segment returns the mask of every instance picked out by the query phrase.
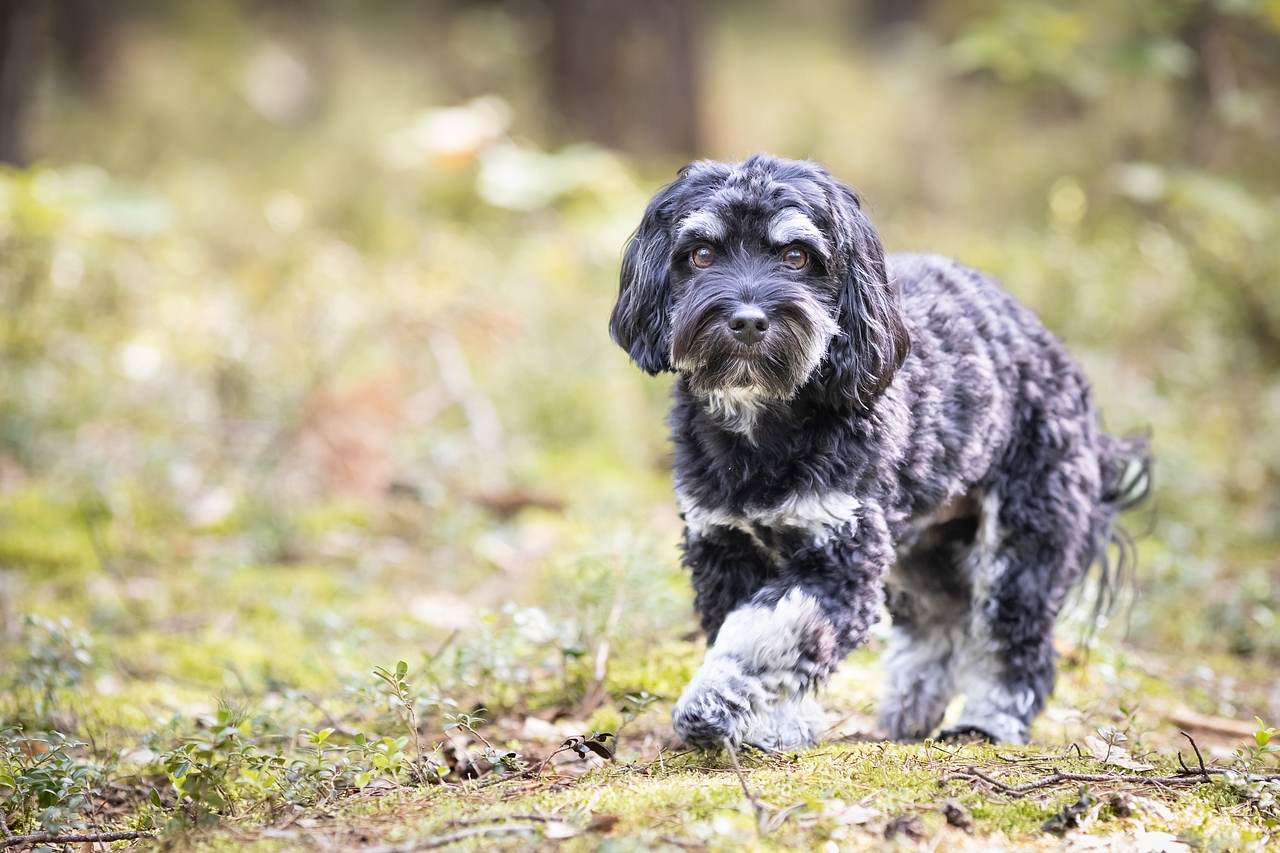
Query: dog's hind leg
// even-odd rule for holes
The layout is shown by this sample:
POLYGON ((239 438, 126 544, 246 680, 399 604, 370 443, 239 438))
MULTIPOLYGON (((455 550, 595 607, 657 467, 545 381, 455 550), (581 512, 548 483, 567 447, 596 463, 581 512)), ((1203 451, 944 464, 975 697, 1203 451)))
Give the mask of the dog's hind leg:
POLYGON ((888 678, 881 704, 880 725, 893 740, 918 740, 929 736, 942 720, 945 711, 956 690, 955 668, 957 652, 965 646, 970 615, 971 588, 957 558, 971 544, 978 520, 963 516, 925 529, 909 551, 901 555, 886 580, 886 604, 894 622, 888 647, 882 661, 888 678))
POLYGON ((959 687, 967 699, 958 723, 943 735, 960 736, 975 734, 996 742, 1026 743, 1032 720, 1043 708, 1056 680, 1053 626, 1066 596, 1092 560, 1091 520, 1099 494, 1098 463, 1087 444, 1059 449, 1055 459, 1041 450, 1021 460, 1017 477, 1008 477, 994 487, 984 503, 982 524, 968 562, 973 586, 973 606, 968 638, 956 668, 959 687))

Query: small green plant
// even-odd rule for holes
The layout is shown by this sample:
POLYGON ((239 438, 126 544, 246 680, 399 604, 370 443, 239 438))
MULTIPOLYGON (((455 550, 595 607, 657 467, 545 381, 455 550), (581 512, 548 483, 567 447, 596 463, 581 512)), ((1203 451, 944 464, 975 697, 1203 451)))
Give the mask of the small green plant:
POLYGON ((1264 772, 1272 762, 1272 757, 1280 753, 1280 742, 1272 743, 1277 733, 1276 729, 1268 726, 1259 718, 1255 718, 1258 727, 1254 734, 1254 744, 1246 744, 1236 751, 1234 767, 1223 774, 1221 780, 1223 785, 1257 810, 1266 826, 1273 829, 1280 828, 1280 780, 1265 778, 1264 772))
POLYGON ((245 712, 222 702, 212 722, 184 740, 178 746, 162 756, 162 762, 178 795, 188 798, 186 817, 197 826, 215 823, 220 815, 229 812, 231 799, 229 792, 234 775, 246 756, 241 727, 245 720, 245 712))
POLYGON ((415 707, 415 699, 408 678, 408 664, 404 661, 399 661, 393 673, 380 666, 375 666, 372 673, 388 685, 393 698, 405 712, 405 720, 409 736, 414 745, 416 760, 413 765, 418 779, 425 784, 428 778, 423 764, 423 756, 415 707))
POLYGON ((18 729, 11 728, 0 731, 0 812, 8 829, 23 832, 39 829, 50 834, 85 827, 81 815, 86 809, 103 772, 102 766, 78 760, 70 752, 83 747, 84 743, 70 740, 57 732, 28 736, 18 729))
POLYGON ((514 773, 524 771, 528 765, 517 752, 499 750, 476 729, 486 721, 477 715, 461 713, 456 715, 446 715, 445 732, 458 728, 470 734, 482 744, 481 757, 492 765, 495 771, 502 773, 514 773))
POLYGON ((331 798, 340 790, 365 787, 375 772, 361 762, 363 750, 326 743, 335 730, 328 728, 317 731, 304 730, 300 733, 305 739, 306 745, 298 749, 286 768, 286 800, 297 803, 308 803, 331 798))
POLYGON ((90 650, 93 644, 87 632, 74 626, 69 619, 54 620, 28 614, 23 620, 22 632, 25 653, 16 663, 14 679, 16 689, 30 696, 33 721, 43 724, 50 722, 51 716, 60 711, 59 692, 79 687, 94 662, 90 650))
POLYGON ((623 721, 619 729, 619 734, 623 727, 632 722, 648 711, 655 702, 660 701, 660 697, 643 690, 633 694, 626 694, 622 705, 620 709, 623 721))
POLYGON ((355 746, 376 774, 398 783, 415 776, 412 760, 403 752, 409 741, 407 737, 392 738, 387 735, 376 741, 369 740, 363 732, 355 736, 355 746))

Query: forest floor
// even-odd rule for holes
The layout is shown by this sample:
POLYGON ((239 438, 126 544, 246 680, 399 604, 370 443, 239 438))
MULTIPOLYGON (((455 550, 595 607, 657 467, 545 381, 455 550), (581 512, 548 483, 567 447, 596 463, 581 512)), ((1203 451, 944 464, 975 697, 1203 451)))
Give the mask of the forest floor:
MULTIPOLYGON (((5 573, 3 670, 12 681, 1 698, 0 781, 11 835, 125 833, 114 845, 171 850, 360 850, 386 853, 424 849, 705 850, 1260 850, 1275 834, 1275 763, 1260 716, 1275 706, 1268 669, 1233 658, 1186 663, 1103 638, 1090 649, 1062 640, 1059 687, 1026 748, 944 743, 883 743, 875 729, 881 638, 850 656, 823 696, 831 726, 823 744, 787 754, 699 752, 682 748, 669 725, 669 706, 702 654, 704 642, 691 628, 686 581, 667 561, 621 563, 617 553, 574 563, 544 580, 535 606, 472 610, 474 599, 442 593, 371 532, 340 528, 324 565, 256 565, 228 559, 229 538, 190 543, 192 556, 179 568, 159 572, 115 558, 101 567, 90 552, 75 569, 82 540, 73 515, 31 495, 7 500, 6 511, 31 523, 7 526, 0 546, 42 573, 5 573), (335 558, 336 542, 354 553, 383 553, 381 564, 335 558)), ((643 553, 646 545, 620 540, 608 547, 643 553)), ((523 594, 490 578, 478 588, 523 594)), ((21 848, 13 836, 0 849, 21 848)))

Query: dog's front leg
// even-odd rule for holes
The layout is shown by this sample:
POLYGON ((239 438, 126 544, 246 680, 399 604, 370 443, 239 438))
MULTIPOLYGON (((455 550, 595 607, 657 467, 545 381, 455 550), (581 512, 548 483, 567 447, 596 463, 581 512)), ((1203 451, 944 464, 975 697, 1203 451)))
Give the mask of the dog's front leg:
POLYGON ((780 749, 808 745, 820 732, 820 719, 807 695, 825 682, 840 660, 866 637, 867 630, 877 620, 883 576, 893 556, 882 514, 864 510, 855 524, 798 542, 783 554, 779 574, 748 601, 728 614, 703 664, 682 694, 672 715, 676 731, 689 743, 710 748, 727 740, 736 747, 744 742, 767 748, 780 749))

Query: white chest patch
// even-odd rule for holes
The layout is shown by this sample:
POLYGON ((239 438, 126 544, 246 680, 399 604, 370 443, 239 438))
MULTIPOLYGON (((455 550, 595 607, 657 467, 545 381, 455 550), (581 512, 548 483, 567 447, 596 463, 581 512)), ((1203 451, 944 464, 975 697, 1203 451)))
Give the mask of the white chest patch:
POLYGON ((755 537, 754 526, 759 525, 773 529, 784 528, 809 532, 817 544, 827 542, 834 531, 848 524, 854 524, 856 513, 861 504, 855 496, 840 490, 817 494, 793 495, 770 507, 746 507, 741 514, 703 508, 694 503, 684 494, 677 492, 677 503, 691 532, 703 536, 711 527, 727 527, 739 529, 755 537))
POLYGON ((760 389, 753 387, 730 387, 711 393, 706 400, 707 410, 729 430, 751 437, 758 418, 763 413, 771 399, 760 389))

